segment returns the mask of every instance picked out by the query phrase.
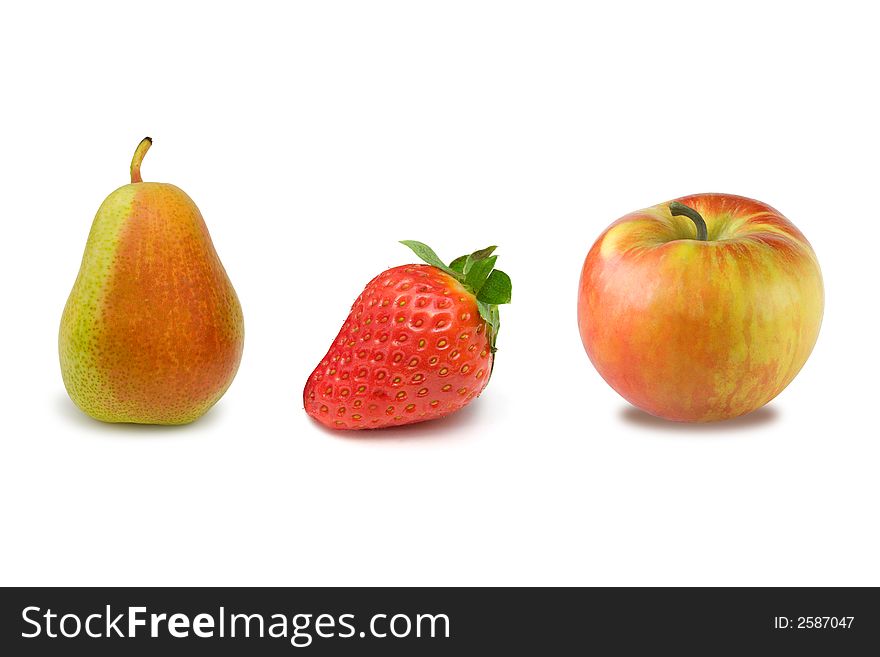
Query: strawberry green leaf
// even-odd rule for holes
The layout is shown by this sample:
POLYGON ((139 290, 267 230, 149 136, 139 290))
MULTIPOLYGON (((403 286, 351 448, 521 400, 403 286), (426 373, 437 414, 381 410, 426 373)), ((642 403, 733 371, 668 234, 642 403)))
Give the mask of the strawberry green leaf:
POLYGON ((492 305, 510 303, 512 296, 512 285, 510 277, 502 271, 497 269, 490 272, 485 282, 478 291, 477 298, 481 302, 492 305))
POLYGON ((497 247, 495 246, 491 246, 474 252, 466 257, 462 272, 466 277, 475 263, 482 261, 488 258, 497 247))
POLYGON ((493 305, 490 307, 492 320, 491 322, 492 330, 492 334, 490 342, 490 348, 493 354, 497 351, 496 344, 497 335, 500 329, 500 313, 497 305, 493 305))
POLYGON ((492 310, 489 305, 478 300, 477 303, 478 308, 481 318, 485 321, 491 326, 492 324, 492 310))
POLYGON ((474 252, 469 256, 472 261, 484 260, 490 256, 497 248, 497 246, 490 246, 483 249, 474 252))
POLYGON ((496 306, 491 306, 488 304, 481 301, 477 301, 477 307, 480 311, 480 315, 489 327, 489 343, 493 348, 495 345, 495 337, 498 332, 497 326, 498 320, 498 310, 496 306))
POLYGON ((477 304, 481 318, 487 323, 487 335, 492 353, 496 352, 496 341, 500 326, 500 317, 497 305, 491 305, 478 300, 477 304))
POLYGON ((423 243, 416 241, 406 240, 399 242, 408 247, 421 259, 428 264, 438 268, 452 275, 458 279, 460 274, 443 263, 443 262, 431 248, 423 243))
POLYGON ((465 284, 468 288, 478 293, 488 278, 497 260, 497 256, 490 256, 490 257, 473 262, 470 268, 466 273, 465 284))
POLYGON ((449 268, 459 273, 463 273, 465 264, 467 260, 468 256, 466 255, 457 258, 450 263, 449 268))

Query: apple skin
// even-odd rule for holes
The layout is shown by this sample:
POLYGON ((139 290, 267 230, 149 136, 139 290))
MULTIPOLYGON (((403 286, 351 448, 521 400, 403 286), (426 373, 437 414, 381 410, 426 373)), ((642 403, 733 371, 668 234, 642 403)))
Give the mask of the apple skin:
POLYGON ((681 422, 710 422, 744 415, 768 403, 790 383, 807 360, 817 339, 824 308, 823 280, 815 253, 803 234, 775 209, 758 201, 728 194, 697 194, 676 200, 700 213, 708 228, 708 241, 697 240, 696 223, 686 216, 673 216, 668 202, 635 212, 616 221, 598 238, 586 257, 580 278, 578 316, 581 337, 590 360, 607 383, 630 403, 655 416, 681 422))

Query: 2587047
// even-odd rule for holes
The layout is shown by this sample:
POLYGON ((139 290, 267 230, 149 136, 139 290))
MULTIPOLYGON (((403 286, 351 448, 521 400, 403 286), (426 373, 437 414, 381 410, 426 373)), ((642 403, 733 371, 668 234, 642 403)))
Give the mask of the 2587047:
POLYGON ((854 621, 854 617, 850 617, 844 616, 840 617, 832 616, 810 616, 806 617, 798 617, 797 622, 798 629, 820 629, 831 628, 833 629, 840 628, 844 629, 851 628, 854 621))

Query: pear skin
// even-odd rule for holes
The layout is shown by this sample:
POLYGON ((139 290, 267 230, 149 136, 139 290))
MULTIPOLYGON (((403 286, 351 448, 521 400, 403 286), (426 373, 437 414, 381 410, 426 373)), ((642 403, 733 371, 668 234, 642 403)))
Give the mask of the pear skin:
POLYGON ((203 218, 191 198, 175 185, 141 181, 140 165, 152 142, 147 137, 138 146, 131 164, 131 182, 110 194, 98 209, 86 245, 81 267, 63 312, 59 335, 60 363, 64 384, 72 400, 86 414, 101 421, 149 424, 184 424, 199 418, 223 396, 237 372, 243 350, 244 328, 241 305, 214 247, 203 218))

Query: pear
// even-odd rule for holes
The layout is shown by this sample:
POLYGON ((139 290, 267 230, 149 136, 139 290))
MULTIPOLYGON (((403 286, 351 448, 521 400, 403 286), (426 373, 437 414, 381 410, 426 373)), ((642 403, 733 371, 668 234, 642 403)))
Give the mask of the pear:
POLYGON ((81 267, 63 313, 58 339, 63 382, 73 402, 86 414, 101 421, 149 424, 185 424, 200 417, 225 394, 237 371, 243 350, 244 325, 239 300, 216 252, 202 216, 191 198, 174 184, 143 182, 139 167, 153 140, 146 138, 137 147, 131 165, 131 182, 110 194, 98 209, 87 241, 81 267))

